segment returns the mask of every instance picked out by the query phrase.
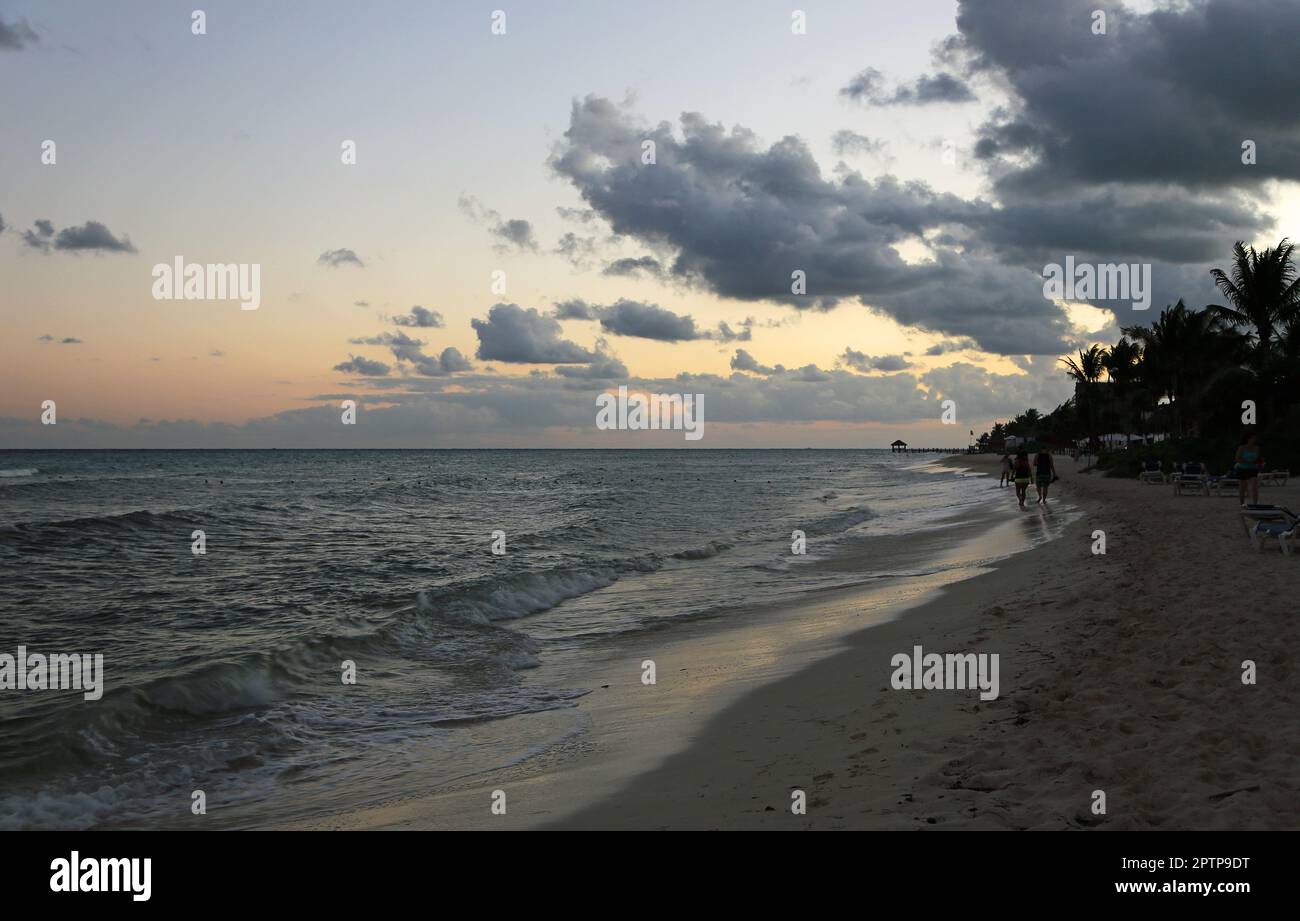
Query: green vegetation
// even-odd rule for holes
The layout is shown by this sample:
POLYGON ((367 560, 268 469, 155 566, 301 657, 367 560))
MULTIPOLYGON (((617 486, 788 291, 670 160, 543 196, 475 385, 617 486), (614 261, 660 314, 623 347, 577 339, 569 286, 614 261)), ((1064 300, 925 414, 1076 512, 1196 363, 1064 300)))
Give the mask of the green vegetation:
POLYGON ((1291 243, 1286 240, 1261 252, 1237 242, 1230 269, 1210 272, 1225 302, 1196 310, 1181 301, 1164 309, 1150 326, 1122 327, 1123 338, 1108 348, 1096 344, 1061 362, 1075 383, 1074 396, 1045 416, 1031 408, 976 440, 982 450, 1000 451, 1007 436, 1018 436, 1061 449, 1085 440, 1099 456, 1098 466, 1112 475, 1136 475, 1145 457, 1161 458, 1167 471, 1174 462, 1202 461, 1215 473, 1227 472, 1245 428, 1246 400, 1254 406, 1254 417, 1267 467, 1300 469, 1300 286, 1291 243), (1154 444, 1105 451, 1100 437, 1109 432, 1163 437, 1154 444))

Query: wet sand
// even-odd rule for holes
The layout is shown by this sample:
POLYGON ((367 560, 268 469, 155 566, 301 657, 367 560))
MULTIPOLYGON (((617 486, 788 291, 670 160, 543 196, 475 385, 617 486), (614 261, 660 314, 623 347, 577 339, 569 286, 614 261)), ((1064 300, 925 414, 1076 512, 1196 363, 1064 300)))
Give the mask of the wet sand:
MULTIPOLYGON (((1064 459, 1051 506, 1018 511, 1008 487, 1005 520, 968 522, 932 537, 968 567, 894 583, 807 595, 806 602, 658 632, 612 652, 581 707, 544 717, 568 723, 568 740, 509 768, 299 828, 610 828, 627 829, 990 828, 1300 828, 1300 770, 1296 766, 1297 647, 1300 625, 1292 598, 1300 558, 1252 551, 1231 498, 1174 497, 1170 488, 1076 473, 1064 459), (920 645, 927 652, 998 654, 1000 696, 983 702, 975 690, 894 690, 891 659, 920 645), (1060 537, 988 567, 979 562, 1055 530, 1069 505, 1083 513, 1060 537), (1242 685, 1242 661, 1256 662, 1258 684, 1242 685), (640 682, 644 660, 655 660, 656 684, 640 682), (491 812, 494 790, 506 794, 505 815, 491 812), (1106 531, 1106 555, 1092 553, 1097 529, 1106 531), (791 810, 795 790, 805 793, 806 814, 791 810), (1106 813, 1094 814, 1095 791, 1105 792, 1106 813)), ((1266 488, 1263 500, 1300 505, 1300 487, 1266 488)), ((991 457, 950 461, 995 471, 991 457)))

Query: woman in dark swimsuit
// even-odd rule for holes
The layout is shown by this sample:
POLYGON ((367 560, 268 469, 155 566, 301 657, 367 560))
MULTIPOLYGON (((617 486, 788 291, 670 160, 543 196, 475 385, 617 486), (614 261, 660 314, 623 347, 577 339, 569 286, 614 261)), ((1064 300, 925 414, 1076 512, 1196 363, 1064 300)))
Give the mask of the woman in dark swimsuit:
POLYGON ((1056 476, 1053 457, 1045 447, 1041 447, 1035 459, 1036 467, 1036 485, 1039 504, 1046 504, 1050 485, 1056 476))
POLYGON ((1013 469, 1017 500, 1020 508, 1024 508, 1027 495, 1027 489, 1031 481, 1032 469, 1027 453, 1024 449, 1020 449, 1016 456, 1013 469))

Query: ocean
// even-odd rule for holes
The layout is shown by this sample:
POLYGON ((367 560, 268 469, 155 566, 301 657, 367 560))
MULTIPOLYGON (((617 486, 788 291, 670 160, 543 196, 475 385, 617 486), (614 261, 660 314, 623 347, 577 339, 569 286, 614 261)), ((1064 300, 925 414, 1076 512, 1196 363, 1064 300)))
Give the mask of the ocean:
POLYGON ((924 457, 871 450, 413 451, 0 451, 0 654, 103 654, 103 698, 87 701, 80 691, 0 690, 0 828, 189 827, 197 790, 208 806, 203 827, 267 826, 411 794, 414 778, 463 779, 544 752, 580 724, 555 719, 593 690, 581 681, 583 659, 626 637, 734 616, 748 604, 779 605, 808 591, 932 574, 935 559, 898 550, 907 534, 942 533, 957 519, 1010 513, 1014 502, 988 479, 930 466, 924 457), (874 546, 880 566, 825 565, 874 546), (566 662, 562 685, 546 681, 548 665, 566 662), (791 552, 795 530, 806 535, 806 555, 791 552), (200 530, 205 553, 192 552, 200 530))

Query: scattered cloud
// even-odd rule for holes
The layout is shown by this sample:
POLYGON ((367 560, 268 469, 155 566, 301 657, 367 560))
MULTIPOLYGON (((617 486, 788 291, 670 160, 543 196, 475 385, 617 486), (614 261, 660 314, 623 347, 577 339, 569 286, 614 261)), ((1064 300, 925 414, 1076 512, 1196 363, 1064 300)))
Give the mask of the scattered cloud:
POLYGON ((862 352, 846 347, 845 351, 837 358, 837 365, 844 366, 863 373, 872 371, 895 372, 904 370, 913 367, 913 363, 904 355, 869 356, 862 352))
POLYGON ((39 43, 40 39, 38 35, 31 27, 26 19, 19 19, 8 23, 0 18, 0 51, 18 51, 39 43))
POLYGON ((493 360, 511 363, 588 363, 597 359, 596 354, 562 337, 562 328, 557 320, 539 313, 535 308, 524 308, 512 303, 498 303, 491 307, 486 319, 475 318, 470 322, 479 339, 477 357, 482 360, 493 360))
POLYGON ((603 275, 618 277, 634 277, 638 275, 644 275, 656 278, 661 278, 665 276, 665 270, 662 264, 652 256, 643 256, 635 258, 623 258, 612 261, 603 270, 603 275))
POLYGON ((105 224, 97 221, 88 221, 83 225, 63 228, 56 233, 51 220, 39 219, 33 222, 34 229, 25 230, 21 236, 27 246, 45 252, 53 250, 73 252, 110 252, 133 253, 138 252, 127 236, 116 237, 105 224))
POLYGON ((538 245, 531 222, 523 219, 503 219, 498 212, 485 206, 474 196, 462 195, 458 200, 459 209, 473 222, 487 227, 489 233, 499 241, 495 245, 497 252, 537 252, 538 245))
POLYGON ((755 322, 751 319, 744 321, 738 331, 725 322, 719 323, 717 329, 712 331, 700 328, 691 316, 677 314, 656 304, 640 302, 623 298, 610 305, 590 304, 581 299, 572 299, 554 304, 553 315, 558 320, 581 320, 598 321, 603 331, 613 335, 640 338, 664 342, 676 342, 700 340, 715 340, 720 342, 747 341, 752 338, 751 328, 755 322))
POLYGON ((368 359, 360 356, 350 355, 348 360, 335 365, 332 370, 365 376, 387 376, 391 370, 390 366, 380 361, 368 359))
POLYGON ((878 157, 883 159, 887 157, 886 150, 887 144, 884 140, 874 139, 848 129, 836 131, 831 140, 833 149, 838 156, 853 156, 858 155, 878 157))
POLYGON ((318 258, 318 263, 327 267, 336 268, 349 265, 354 265, 359 268, 364 268, 364 263, 353 250, 345 248, 324 251, 318 258))
POLYGON ((414 305, 408 314, 391 318, 395 325, 406 327, 425 328, 442 328, 444 324, 442 316, 439 311, 427 309, 419 305, 414 305))
POLYGON ((961 103, 974 101, 976 96, 965 82, 949 73, 939 73, 932 75, 922 75, 911 83, 898 86, 891 92, 884 91, 884 76, 873 68, 868 68, 855 75, 840 91, 840 95, 871 106, 915 106, 942 103, 961 103))

